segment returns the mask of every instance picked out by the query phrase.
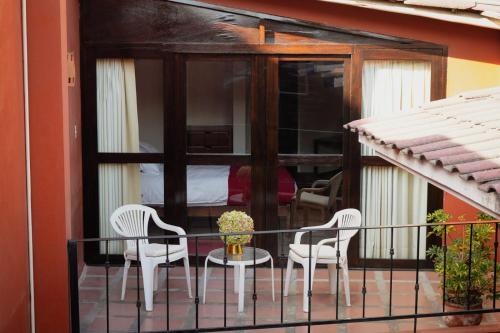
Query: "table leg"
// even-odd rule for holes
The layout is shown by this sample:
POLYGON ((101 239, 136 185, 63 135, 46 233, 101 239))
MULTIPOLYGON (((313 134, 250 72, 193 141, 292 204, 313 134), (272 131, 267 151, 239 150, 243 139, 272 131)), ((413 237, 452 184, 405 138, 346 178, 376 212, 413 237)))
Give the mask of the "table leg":
POLYGON ((203 293, 203 304, 205 304, 206 299, 206 295, 207 277, 207 271, 208 255, 205 261, 204 270, 204 276, 203 293))
POLYGON ((234 265, 233 269, 234 271, 234 276, 233 280, 234 284, 234 293, 237 293, 238 291, 238 286, 239 282, 238 275, 238 265, 234 265))
POLYGON ((245 281, 245 267, 244 265, 240 265, 239 270, 239 284, 238 289, 239 287, 238 294, 238 312, 243 312, 244 308, 244 297, 245 289, 244 285, 245 281))

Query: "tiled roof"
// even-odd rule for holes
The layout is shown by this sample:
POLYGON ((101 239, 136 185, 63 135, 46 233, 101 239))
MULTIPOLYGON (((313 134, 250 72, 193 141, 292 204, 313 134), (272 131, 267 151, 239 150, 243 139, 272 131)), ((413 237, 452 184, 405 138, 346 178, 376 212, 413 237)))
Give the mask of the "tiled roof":
POLYGON ((448 9, 455 10, 465 10, 469 11, 476 12, 484 16, 493 18, 498 19, 500 18, 500 1, 496 0, 427 0, 396 0, 397 2, 401 2, 405 4, 405 5, 431 7, 448 9))
POLYGON ((500 0, 320 0, 323 1, 364 8, 409 15, 420 16, 457 23, 468 24, 487 28, 500 29, 500 0))
POLYGON ((400 154, 404 154, 410 158, 431 163, 435 166, 468 181, 475 182, 480 191, 500 193, 500 87, 469 92, 450 98, 431 102, 415 110, 395 113, 387 116, 367 118, 354 121, 344 127, 363 136, 375 145, 382 146, 400 154))

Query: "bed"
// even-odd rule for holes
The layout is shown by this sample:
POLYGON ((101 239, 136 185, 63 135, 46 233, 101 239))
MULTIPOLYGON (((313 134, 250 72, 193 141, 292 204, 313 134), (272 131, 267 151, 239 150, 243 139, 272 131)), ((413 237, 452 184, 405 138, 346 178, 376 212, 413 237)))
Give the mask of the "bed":
MULTIPOLYGON (((251 196, 251 172, 250 167, 237 165, 187 165, 186 170, 186 180, 188 216, 193 217, 217 217, 226 211, 235 209, 249 212, 251 196)), ((233 126, 187 126, 187 153, 233 153, 233 126)), ((142 203, 156 208, 162 216, 164 192, 164 179, 163 166, 155 164, 143 164, 141 168, 141 191, 142 203)), ((278 167, 278 188, 279 216, 289 217, 290 203, 295 194, 297 187, 293 178, 286 168, 278 167)), ((141 142, 141 151, 153 153, 159 152, 149 144, 141 142)))
MULTIPOLYGON (((251 196, 251 175, 250 168, 246 166, 194 165, 188 165, 186 169, 187 183, 187 207, 237 206, 245 206, 249 205, 251 196)), ((151 169, 141 169, 141 195, 143 204, 158 206, 163 205, 164 189, 164 174, 162 169, 159 165, 155 170, 151 169)), ((289 172, 284 168, 280 167, 278 171, 278 200, 280 205, 285 205, 289 204, 295 194, 296 188, 295 182, 289 172)))

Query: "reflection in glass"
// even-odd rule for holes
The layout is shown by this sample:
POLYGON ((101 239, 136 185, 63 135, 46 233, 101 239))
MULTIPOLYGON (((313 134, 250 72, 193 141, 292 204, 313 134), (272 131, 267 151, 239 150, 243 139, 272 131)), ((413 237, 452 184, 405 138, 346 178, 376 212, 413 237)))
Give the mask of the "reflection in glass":
POLYGON ((284 154, 342 154, 343 96, 343 62, 335 61, 281 61, 279 67, 279 153, 284 154))
MULTIPOLYGON (((251 170, 250 166, 233 165, 187 165, 187 176, 188 229, 192 233, 218 232, 217 219, 224 211, 238 210, 250 214, 251 194, 251 170)), ((199 238, 200 254, 205 255, 211 250, 223 246, 222 242, 219 237, 213 238, 199 238)), ((194 249, 194 240, 190 240, 190 247, 194 249)))
POLYGON ((321 166, 326 170, 320 173, 308 172, 309 168, 297 167, 289 167, 290 172, 294 175, 298 189, 296 194, 291 203, 290 222, 292 228, 299 228, 305 226, 324 224, 332 217, 334 213, 342 208, 342 189, 343 173, 341 172, 340 165, 333 165, 331 166, 321 166))
POLYGON ((246 61, 210 60, 189 60, 186 67, 187 84, 186 88, 187 126, 187 152, 192 153, 217 153, 246 154, 250 153, 250 116, 249 107, 250 95, 249 91, 250 73, 250 66, 246 61))

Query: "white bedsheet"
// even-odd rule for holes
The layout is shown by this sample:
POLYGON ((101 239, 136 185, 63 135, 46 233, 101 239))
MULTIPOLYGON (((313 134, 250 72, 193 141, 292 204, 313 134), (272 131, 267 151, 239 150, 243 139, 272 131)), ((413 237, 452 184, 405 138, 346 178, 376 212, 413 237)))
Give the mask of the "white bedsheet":
MULTIPOLYGON (((230 166, 187 165, 187 202, 188 206, 222 206, 227 204, 228 194, 228 181, 230 166)), ((145 204, 163 204, 164 177, 162 172, 158 174, 141 172, 141 182, 142 202, 145 204)))

